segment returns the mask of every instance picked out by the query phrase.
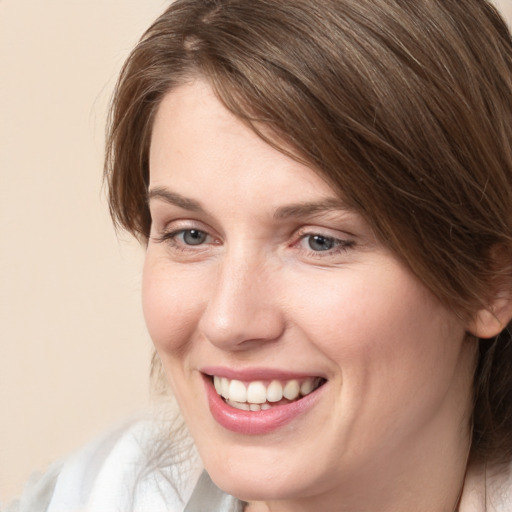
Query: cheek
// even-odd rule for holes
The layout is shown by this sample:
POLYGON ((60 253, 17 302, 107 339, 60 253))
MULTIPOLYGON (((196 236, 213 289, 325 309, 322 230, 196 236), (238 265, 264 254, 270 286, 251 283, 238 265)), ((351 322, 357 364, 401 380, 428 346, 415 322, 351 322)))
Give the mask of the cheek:
POLYGON ((452 313, 443 308, 427 289, 405 270, 392 267, 385 273, 374 272, 369 268, 363 273, 344 272, 341 278, 321 287, 318 280, 309 282, 308 291, 300 306, 300 323, 308 338, 333 362, 344 385, 344 391, 353 390, 354 394, 363 392, 378 396, 378 400, 390 400, 386 395, 402 397, 410 392, 434 388, 433 381, 445 385, 456 367, 464 330, 452 313), (396 388, 397 394, 388 393, 396 388))
POLYGON ((148 254, 144 266, 142 284, 142 303, 144 315, 148 331, 155 346, 160 353, 176 353, 185 350, 200 317, 201 305, 201 295, 197 280, 170 269, 166 263, 162 262, 148 254))
POLYGON ((295 292, 289 295, 290 310, 294 312, 295 320, 308 339, 332 359, 342 365, 348 356, 365 358, 375 345, 380 345, 382 332, 390 327, 389 322, 393 321, 392 308, 389 304, 389 291, 382 286, 374 288, 371 270, 363 276, 359 273, 348 269, 335 272, 327 272, 323 275, 316 275, 295 277, 288 282, 288 289, 295 287, 295 292))
POLYGON ((419 429, 435 415, 453 385, 454 377, 460 364, 460 352, 465 333, 458 320, 448 311, 413 277, 398 271, 390 272, 386 278, 368 271, 364 279, 355 274, 351 276, 347 273, 337 286, 318 288, 311 281, 309 298, 302 303, 300 321, 308 339, 331 361, 333 389, 337 397, 332 399, 331 419, 334 430, 339 425, 344 425, 344 434, 359 448, 386 438, 387 445, 392 446, 419 429))

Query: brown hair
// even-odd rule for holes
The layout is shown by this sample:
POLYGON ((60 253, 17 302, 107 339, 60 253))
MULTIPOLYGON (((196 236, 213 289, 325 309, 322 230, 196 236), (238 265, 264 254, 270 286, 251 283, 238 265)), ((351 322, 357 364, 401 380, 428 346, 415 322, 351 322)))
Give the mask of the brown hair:
MULTIPOLYGON (((148 155, 154 116, 165 93, 198 74, 209 81, 224 105, 269 143, 307 163, 339 191, 341 197, 364 216, 378 235, 441 301, 465 317, 488 303, 491 285, 511 275, 510 264, 497 265, 494 248, 499 248, 509 262, 512 249, 512 42, 508 28, 493 7, 485 0, 177 0, 147 31, 124 65, 113 99, 105 169, 110 188, 110 206, 114 221, 144 241, 148 237, 151 220, 145 197, 149 178, 148 155), (263 125, 271 129, 272 136, 257 130, 263 125)), ((482 340, 474 384, 475 394, 473 456, 494 461, 512 460, 512 342, 507 328, 494 340, 482 340)))

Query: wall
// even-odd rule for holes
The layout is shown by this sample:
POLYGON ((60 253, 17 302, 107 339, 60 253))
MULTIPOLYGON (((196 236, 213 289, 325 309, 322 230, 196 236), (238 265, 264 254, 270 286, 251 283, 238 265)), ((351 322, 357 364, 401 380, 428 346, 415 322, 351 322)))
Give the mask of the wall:
POLYGON ((32 470, 40 469, 147 402, 150 345, 140 310, 139 277, 143 251, 125 237, 117 239, 109 219, 102 189, 102 160, 105 114, 113 84, 123 60, 147 25, 163 10, 168 2, 157 0, 44 0, 1 0, 0 11, 0 283, 0 502, 16 495, 32 470))

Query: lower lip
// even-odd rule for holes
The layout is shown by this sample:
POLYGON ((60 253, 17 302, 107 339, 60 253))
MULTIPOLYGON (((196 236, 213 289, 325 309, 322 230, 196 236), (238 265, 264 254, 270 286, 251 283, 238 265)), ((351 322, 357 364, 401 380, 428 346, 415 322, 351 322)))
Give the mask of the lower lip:
POLYGON ((319 398, 324 386, 322 386, 306 396, 296 401, 283 405, 276 406, 264 411, 246 411, 237 409, 228 405, 217 393, 210 378, 206 377, 205 380, 206 389, 210 411, 215 420, 223 427, 228 430, 246 435, 260 435, 270 433, 282 427, 309 410, 315 405, 319 398))

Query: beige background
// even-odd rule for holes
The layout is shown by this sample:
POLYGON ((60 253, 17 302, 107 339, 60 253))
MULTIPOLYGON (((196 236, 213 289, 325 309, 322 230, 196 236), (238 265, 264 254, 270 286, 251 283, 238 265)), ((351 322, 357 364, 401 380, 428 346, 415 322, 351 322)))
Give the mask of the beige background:
POLYGON ((49 462, 86 442, 90 437, 147 403, 150 344, 139 309, 139 277, 143 251, 134 244, 117 240, 110 223, 101 186, 103 141, 106 108, 119 67, 144 29, 170 3, 160 0, 0 0, 0 405, 0 501, 5 501, 19 492, 23 483, 34 469, 43 469, 49 462))
MULTIPOLYGON (((161 0, 0 0, 0 425, 0 503, 16 495, 29 474, 75 448, 116 421, 148 403, 148 369, 150 343, 144 327, 139 300, 139 278, 143 251, 125 237, 116 239, 109 220, 101 187, 103 132, 106 108, 117 72, 126 55, 150 21, 170 2, 161 0)), ((512 21, 512 0, 500 0, 508 18, 512 21)))

